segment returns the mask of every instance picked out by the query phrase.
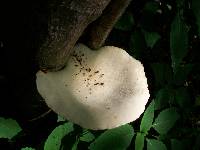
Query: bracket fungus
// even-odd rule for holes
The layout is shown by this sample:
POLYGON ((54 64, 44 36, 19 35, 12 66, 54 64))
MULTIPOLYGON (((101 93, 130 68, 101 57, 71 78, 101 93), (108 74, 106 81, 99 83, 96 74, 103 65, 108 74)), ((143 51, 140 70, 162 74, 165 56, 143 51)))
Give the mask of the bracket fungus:
POLYGON ((57 113, 69 120, 85 128, 97 130, 102 129, 108 129, 120 126, 135 120, 144 112, 146 104, 150 96, 143 66, 139 61, 130 56, 125 50, 111 46, 106 46, 94 51, 82 44, 77 44, 73 50, 73 54, 71 55, 65 68, 57 72, 46 72, 39 71, 37 74, 37 78, 36 82, 38 91, 45 100, 48 106, 54 110, 57 113))

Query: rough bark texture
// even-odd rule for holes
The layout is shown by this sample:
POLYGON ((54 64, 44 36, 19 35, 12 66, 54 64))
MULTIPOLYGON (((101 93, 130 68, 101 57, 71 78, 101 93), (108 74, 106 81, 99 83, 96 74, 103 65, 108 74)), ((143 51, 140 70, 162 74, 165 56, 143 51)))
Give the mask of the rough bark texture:
POLYGON ((101 47, 112 29, 114 25, 127 7, 131 0, 70 0, 52 0, 49 5, 50 15, 48 19, 48 35, 44 43, 40 48, 37 57, 39 66, 41 70, 56 71, 62 69, 65 65, 71 52, 71 50, 83 32, 90 23, 92 23, 87 34, 87 42, 89 47, 95 49, 101 47), (96 20, 93 24, 92 22, 95 20, 96 20))
POLYGON ((93 21, 102 14, 102 12, 111 0, 62 0, 58 1, 54 0, 49 4, 50 14, 48 25, 48 35, 44 43, 41 47, 38 52, 37 58, 40 69, 43 69, 51 71, 56 71, 61 69, 65 64, 70 53, 71 48, 72 48, 82 33, 89 23, 93 21))
POLYGON ((97 49, 101 47, 104 43, 107 37, 111 31, 113 27, 117 21, 123 13, 127 7, 131 0, 112 0, 107 7, 103 13, 98 20, 97 20, 93 23, 91 28, 88 34, 88 45, 90 48, 97 49))

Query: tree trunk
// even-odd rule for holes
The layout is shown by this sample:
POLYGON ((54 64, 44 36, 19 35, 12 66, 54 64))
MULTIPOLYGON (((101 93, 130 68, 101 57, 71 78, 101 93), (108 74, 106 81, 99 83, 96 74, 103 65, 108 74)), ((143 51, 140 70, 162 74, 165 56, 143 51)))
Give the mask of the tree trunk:
POLYGON ((95 49, 101 47, 112 29, 114 25, 126 8, 131 0, 80 0, 60 0, 58 3, 57 0, 52 0, 54 1, 49 3, 50 16, 48 19, 48 35, 45 40, 45 41, 40 48, 38 52, 37 59, 39 66, 41 70, 56 71, 62 69, 65 65, 71 52, 71 50, 88 25, 95 20, 97 20, 89 26, 89 31, 86 36, 88 40, 87 42, 90 48, 95 49))
POLYGON ((65 64, 70 53, 71 48, 73 47, 80 36, 89 23, 90 23, 99 17, 104 9, 108 4, 111 0, 62 0, 58 2, 55 0, 52 3, 51 1, 49 7, 50 11, 50 15, 48 25, 48 35, 44 43, 39 50, 37 57, 38 62, 41 69, 45 69, 52 71, 56 71, 61 69, 65 64))

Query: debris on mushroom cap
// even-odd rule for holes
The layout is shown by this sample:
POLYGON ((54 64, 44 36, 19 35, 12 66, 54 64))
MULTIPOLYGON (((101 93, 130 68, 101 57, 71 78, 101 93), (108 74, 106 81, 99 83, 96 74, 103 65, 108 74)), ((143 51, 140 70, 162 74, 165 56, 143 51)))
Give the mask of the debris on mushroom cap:
POLYGON ((48 106, 54 110, 57 113, 63 116, 67 119, 85 128, 97 130, 100 129, 110 129, 133 121, 140 117, 140 115, 144 112, 145 106, 150 96, 143 66, 140 62, 132 57, 124 50, 113 46, 105 46, 94 52, 83 44, 79 44, 74 47, 74 53, 71 55, 66 67, 62 70, 58 72, 49 72, 45 73, 40 70, 37 74, 37 88, 42 97, 44 98, 48 106))

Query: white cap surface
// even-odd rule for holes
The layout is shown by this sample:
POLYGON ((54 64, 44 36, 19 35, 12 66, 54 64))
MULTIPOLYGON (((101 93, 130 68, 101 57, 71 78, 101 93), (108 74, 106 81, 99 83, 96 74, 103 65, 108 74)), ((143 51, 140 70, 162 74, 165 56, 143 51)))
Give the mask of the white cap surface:
POLYGON ((140 117, 140 115, 144 112, 146 104, 150 96, 143 66, 140 62, 132 57, 124 50, 113 46, 105 46, 96 51, 91 50, 82 44, 79 44, 74 47, 74 53, 70 58, 66 66, 63 70, 56 72, 49 72, 45 73, 40 70, 37 74, 37 88, 42 97, 44 98, 48 106, 60 115, 73 122, 85 128, 98 130, 99 129, 108 129, 120 126, 133 121, 140 117))

